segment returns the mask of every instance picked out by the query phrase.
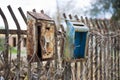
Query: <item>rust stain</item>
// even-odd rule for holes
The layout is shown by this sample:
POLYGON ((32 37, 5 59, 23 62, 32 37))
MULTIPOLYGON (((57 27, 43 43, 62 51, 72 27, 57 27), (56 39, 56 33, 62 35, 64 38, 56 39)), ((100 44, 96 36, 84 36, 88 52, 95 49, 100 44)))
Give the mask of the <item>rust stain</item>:
POLYGON ((55 46, 54 48, 55 44, 55 24, 51 23, 50 21, 42 20, 38 20, 34 21, 34 19, 30 18, 28 18, 28 20, 27 25, 28 23, 27 32, 27 51, 28 59, 29 61, 34 54, 35 54, 34 58, 33 58, 32 62, 39 61, 35 59, 37 58, 36 57, 42 60, 52 59, 53 57, 54 52, 55 54, 55 46))
POLYGON ((46 22, 45 20, 43 23, 42 21, 41 35, 41 42, 45 44, 42 44, 42 57, 43 59, 48 58, 52 58, 53 57, 54 49, 54 44, 55 46, 54 42, 55 43, 54 31, 55 33, 54 29, 55 31, 54 26, 54 25, 46 22))
POLYGON ((27 38, 27 52, 29 56, 32 56, 34 51, 33 44, 34 46, 33 35, 33 20, 29 20, 28 23, 27 38))

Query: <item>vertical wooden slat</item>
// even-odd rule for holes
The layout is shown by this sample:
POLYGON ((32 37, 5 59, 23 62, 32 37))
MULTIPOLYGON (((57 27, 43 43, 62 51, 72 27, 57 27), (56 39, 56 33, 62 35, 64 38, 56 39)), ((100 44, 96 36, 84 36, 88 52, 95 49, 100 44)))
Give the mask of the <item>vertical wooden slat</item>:
POLYGON ((117 25, 116 32, 116 36, 117 34, 116 38, 117 40, 116 45, 117 55, 116 53, 117 57, 117 62, 116 60, 117 64, 117 69, 116 72, 117 70, 117 74, 118 80, 119 80, 119 66, 120 68, 119 64, 119 60, 120 48, 120 44, 119 46, 120 40, 120 34, 119 36, 120 32, 120 27, 119 22, 116 22, 116 27, 117 25))
MULTIPOLYGON (((107 36, 107 40, 106 39, 104 40, 106 42, 106 45, 105 45, 106 47, 105 47, 106 48, 104 52, 105 52, 104 54, 105 54, 104 57, 103 57, 105 61, 105 64, 104 64, 105 66, 104 66, 104 70, 103 71, 104 71, 104 73, 106 73, 106 79, 108 79, 109 76, 109 69, 108 68, 109 68, 109 57, 110 57, 110 54, 109 54, 109 46, 111 45, 109 44, 109 36, 107 36), (104 70, 105 70, 105 71, 104 70)), ((107 26, 104 20, 104 22, 102 22, 103 24, 102 25, 103 25, 103 29, 105 30, 103 32, 105 34, 105 33, 108 33, 107 26), (105 31, 107 31, 105 32, 105 31)), ((103 74, 105 76, 105 75, 103 74)))
MULTIPOLYGON (((66 65, 64 73, 65 73, 64 76, 64 80, 70 80, 71 78, 71 62, 66 62, 66 65)), ((65 13, 63 15, 64 19, 67 19, 67 17, 65 13)))
POLYGON ((78 22, 79 20, 79 19, 77 15, 75 15, 75 18, 78 22))
POLYGON ((119 28, 120 26, 119 27, 118 23, 116 23, 117 28, 116 31, 116 36, 117 34, 116 38, 116 80, 120 80, 118 79, 119 77, 119 72, 118 72, 119 70, 118 67, 119 69, 118 65, 120 64, 118 63, 119 57, 119 37, 118 33, 119 34, 118 30, 120 30, 119 28))
MULTIPOLYGON (((115 80, 116 78, 116 46, 115 48, 116 44, 116 37, 113 37, 114 39, 113 47, 114 45, 113 50, 114 50, 113 55, 114 53, 113 58, 113 79, 115 80)), ((112 26, 112 31, 113 29, 115 33, 116 27, 117 29, 115 21, 112 21, 113 25, 112 26)))
POLYGON ((81 60, 80 64, 80 68, 79 66, 80 72, 80 80, 83 80, 83 62, 81 60))
MULTIPOLYGON (((107 73, 106 69, 107 71, 107 66, 108 60, 107 59, 108 55, 106 51, 106 50, 108 47, 108 42, 109 38, 108 37, 110 36, 107 36, 107 39, 104 39, 104 50, 103 48, 104 52, 103 59, 103 65, 104 63, 103 67, 103 71, 102 69, 103 73, 103 79, 106 79, 108 74, 105 73, 107 73)), ((106 21, 103 21, 103 27, 105 28, 106 32, 104 33, 110 33, 107 31, 109 31, 106 24, 106 21)))
POLYGON ((83 72, 82 70, 83 76, 83 80, 87 80, 86 71, 87 67, 86 64, 86 60, 83 60, 83 72))
POLYGON ((97 62, 97 49, 98 43, 96 42, 98 42, 96 37, 97 37, 96 35, 94 39, 96 40, 94 40, 95 44, 94 50, 95 48, 93 58, 94 63, 93 61, 94 65, 93 63, 93 69, 94 73, 93 76, 93 80, 97 80, 97 69, 98 71, 97 62))
MULTIPOLYGON (((118 79, 119 77, 119 71, 118 73, 119 69, 118 70, 119 66, 118 68, 119 62, 118 63, 119 60, 119 53, 118 49, 119 50, 118 48, 119 44, 118 46, 119 43, 118 42, 119 38, 118 40, 119 36, 115 37, 117 38, 116 47, 116 80, 120 80, 118 79)), ((117 33, 116 32, 116 34, 117 34, 117 33)))
MULTIPOLYGON (((118 80, 120 79, 120 51, 118 50, 118 80)), ((120 49, 120 46, 119 46, 119 49, 120 49)), ((120 37, 119 37, 120 38, 120 37)), ((119 39, 120 40, 120 39, 119 39)))
POLYGON ((81 23, 82 21, 85 25, 85 22, 83 18, 83 16, 81 16, 81 23))
MULTIPOLYGON (((80 65, 81 67, 80 62, 75 62, 75 71, 76 75, 75 73, 76 79, 76 80, 80 80, 81 70, 80 65)), ((79 19, 77 15, 75 15, 76 22, 77 21, 79 21, 79 19)))
MULTIPOLYGON (((97 68, 96 77, 97 80, 101 80, 100 77, 100 64, 101 66, 100 61, 100 53, 99 48, 100 50, 99 46, 100 48, 100 37, 102 36, 97 35, 96 43, 97 51, 96 49, 97 55, 96 53, 97 57, 97 62, 96 60, 97 64, 97 68)), ((97 19, 95 20, 98 31, 97 32, 101 34, 102 34, 102 27, 100 25, 99 21, 97 19)))
POLYGON ((31 10, 34 12, 36 12, 36 9, 31 10))
POLYGON ((76 79, 76 80, 80 80, 81 70, 80 66, 80 62, 75 62, 75 71, 76 75, 75 73, 76 79))
MULTIPOLYGON (((86 76, 85 69, 88 69, 86 67, 88 66, 85 66, 86 62, 86 60, 82 60, 81 63, 81 67, 82 75, 81 79, 86 80, 86 76)), ((81 15, 81 21, 86 25, 87 25, 86 22, 86 21, 81 15)), ((87 46, 87 45, 86 44, 86 46, 87 46)))
POLYGON ((113 42, 113 38, 111 36, 111 80, 113 80, 113 56, 114 54, 113 45, 114 47, 113 42))
MULTIPOLYGON (((102 62, 102 48, 104 47, 103 44, 103 36, 100 36, 100 41, 101 39, 99 49, 100 49, 99 56, 99 64, 98 62, 99 66, 99 75, 98 73, 99 77, 99 80, 102 80, 102 65, 103 67, 102 62)), ((102 30, 101 33, 102 34, 104 34, 104 27, 101 20, 99 20, 100 25, 102 30)))
MULTIPOLYGON (((91 57, 91 80, 94 80, 94 76, 93 78, 94 72, 95 70, 93 66, 94 66, 94 60, 92 59, 96 59, 93 57, 95 57, 94 52, 94 48, 95 50, 94 46, 95 46, 94 43, 95 37, 92 33, 91 40, 91 47, 92 45, 91 50, 91 54, 92 52, 91 57), (94 70, 94 71, 93 72, 93 70, 94 70)), ((95 29, 95 25, 93 19, 89 19, 91 20, 91 23, 93 27, 92 29, 95 29)))
MULTIPOLYGON (((112 43, 111 47, 112 45, 111 50, 112 48, 111 55, 111 80, 114 80, 114 55, 115 57, 114 52, 114 39, 115 41, 114 37, 111 37, 112 41, 112 43)), ((110 21, 111 25, 110 26, 110 30, 113 31, 114 31, 114 22, 112 21, 110 21)))
MULTIPOLYGON (((97 45, 98 47, 98 43, 97 39, 98 41, 98 36, 96 34, 94 37, 94 43, 96 44, 93 45, 95 50, 94 49, 93 56, 93 73, 94 71, 93 76, 93 80, 97 80, 97 69, 98 71, 97 62, 98 54, 97 50, 98 52, 97 45)), ((98 33, 99 29, 95 21, 94 22, 95 26, 94 26, 97 30, 98 33)))
MULTIPOLYGON (((73 63, 74 67, 73 65, 74 72, 72 74, 75 78, 72 79, 74 80, 78 80, 79 78, 79 65, 78 67, 79 62, 75 62, 73 63)), ((72 18, 74 17, 70 14, 68 15, 70 20, 74 19, 72 18)), ((72 65, 72 64, 71 63, 71 65, 72 65)))
POLYGON ((71 63, 70 62, 66 62, 65 70, 64 75, 64 80, 71 80, 71 63))
MULTIPOLYGON (((79 77, 79 75, 78 76, 77 80, 80 80, 78 79, 83 80, 81 79, 85 80, 86 80, 88 76, 87 77, 88 73, 88 70, 87 72, 88 66, 87 68, 88 64, 85 64, 88 62, 85 60, 81 60, 80 62, 80 66, 79 65, 79 63, 75 63, 77 64, 77 68, 78 68, 77 71, 79 71, 79 69, 80 69, 80 79, 79 77), (79 68, 78 67, 81 67, 79 68)), ((79 23, 80 21, 80 20, 76 14, 75 16, 76 19, 79 23)), ((85 18, 84 20, 82 16, 81 15, 81 20, 85 25, 85 18)), ((88 56, 87 53, 86 56, 88 56)), ((79 74, 79 73, 78 73, 76 74, 79 74)))
MULTIPOLYGON (((63 25, 60 26, 63 33, 62 35, 61 46, 60 44, 61 49, 60 52, 62 57, 63 57, 64 47, 65 37, 64 39, 65 35, 65 31, 63 25)), ((62 65, 63 69, 65 66, 64 63, 65 65, 65 61, 63 60, 62 60, 62 65)), ((65 72, 64 74, 65 71, 65 69, 62 76, 62 80, 64 80, 65 74, 64 76, 65 72)))
POLYGON ((31 80, 31 63, 28 63, 28 69, 27 78, 30 80, 31 80))
MULTIPOLYGON (((55 33, 54 31, 55 37, 55 57, 54 55, 55 59, 55 66, 57 71, 57 67, 58 61, 57 62, 58 55, 57 57, 58 53, 57 46, 58 48, 57 42, 57 38, 58 40, 57 35, 57 26, 55 24, 55 20, 54 22, 55 28, 54 26, 55 30, 55 33)), ((61 62, 61 64, 62 64, 62 63, 61 62)), ((56 78, 57 78, 57 77, 56 76, 56 78)))
MULTIPOLYGON (((118 64, 117 68, 118 66, 118 72, 117 70, 118 76, 118 80, 120 79, 120 44, 119 46, 120 40, 120 35, 118 35, 118 44, 117 42, 118 48, 118 64)), ((118 24, 119 28, 118 30, 119 30, 117 33, 118 34, 120 34, 120 27, 118 24)))
MULTIPOLYGON (((103 56, 102 62, 103 66, 102 67, 102 79, 103 79, 107 78, 105 77, 106 75, 105 76, 106 70, 106 63, 107 65, 106 60, 106 51, 107 45, 106 47, 107 43, 106 45, 107 41, 104 37, 104 41, 103 45, 104 43, 103 53, 102 58, 103 56)), ((104 31, 104 34, 107 33, 108 29, 107 31, 107 27, 105 22, 104 20, 102 25, 103 27, 106 31, 105 33, 104 31)))
POLYGON ((76 80, 76 76, 75 73, 76 75, 75 70, 76 70, 75 67, 75 63, 73 63, 75 62, 71 63, 71 68, 72 76, 72 80, 76 80))
POLYGON ((116 64, 117 60, 116 62, 117 58, 117 54, 116 47, 117 43, 116 45, 117 41, 115 36, 115 52, 114 50, 115 54, 115 57, 114 62, 115 70, 114 68, 115 72, 115 75, 114 73, 115 79, 116 80, 117 80, 117 72, 116 74, 117 70, 116 72, 117 62, 116 64))
POLYGON ((113 68, 112 70, 113 70, 112 74, 113 72, 112 77, 113 75, 113 80, 115 80, 115 57, 116 59, 115 55, 116 57, 115 52, 116 54, 115 47, 115 38, 113 36, 113 66, 112 64, 113 68))
MULTIPOLYGON (((88 35, 88 39, 87 50, 87 54, 88 58, 86 62, 86 80, 90 80, 90 78, 91 72, 90 74, 91 70, 90 71, 91 63, 90 65, 91 62, 90 55, 91 55, 90 51, 89 47, 90 49, 90 35, 88 35)), ((89 28, 89 33, 91 29, 91 27, 90 22, 87 17, 85 17, 86 23, 86 24, 89 28)))

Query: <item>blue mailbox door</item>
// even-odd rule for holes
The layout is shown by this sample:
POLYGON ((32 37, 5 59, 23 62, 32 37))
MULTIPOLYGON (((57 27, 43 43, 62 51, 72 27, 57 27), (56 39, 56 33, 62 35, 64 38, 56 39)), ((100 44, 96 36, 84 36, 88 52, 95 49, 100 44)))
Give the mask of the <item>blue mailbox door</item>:
POLYGON ((75 34, 75 38, 74 45, 75 45, 74 52, 74 57, 75 59, 84 58, 85 54, 85 48, 86 42, 87 32, 77 32, 76 30, 75 34))

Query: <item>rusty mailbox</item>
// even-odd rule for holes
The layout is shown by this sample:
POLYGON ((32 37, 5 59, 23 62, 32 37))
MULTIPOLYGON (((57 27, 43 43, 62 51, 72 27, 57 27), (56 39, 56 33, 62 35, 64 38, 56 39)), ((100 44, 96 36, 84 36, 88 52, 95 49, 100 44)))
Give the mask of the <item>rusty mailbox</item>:
POLYGON ((66 33, 66 38, 64 48, 65 46, 64 51, 64 58, 66 61, 77 60, 82 59, 80 58, 85 58, 86 54, 87 44, 86 46, 87 40, 87 36, 89 29, 85 24, 78 22, 72 22, 68 20, 66 20, 66 26, 67 24, 66 33))
POLYGON ((28 24, 27 31, 27 50, 28 60, 37 61, 37 59, 44 60, 53 59, 53 58, 55 51, 55 33, 56 29, 54 21, 48 16, 46 14, 42 13, 31 12, 27 12, 27 26, 28 24))

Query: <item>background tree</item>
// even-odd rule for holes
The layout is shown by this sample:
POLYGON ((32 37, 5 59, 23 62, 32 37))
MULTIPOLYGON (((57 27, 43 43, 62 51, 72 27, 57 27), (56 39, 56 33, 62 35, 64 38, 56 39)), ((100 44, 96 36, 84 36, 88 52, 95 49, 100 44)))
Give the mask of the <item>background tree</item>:
POLYGON ((113 0, 112 7, 114 12, 112 18, 112 19, 116 20, 120 20, 120 0, 113 0))
POLYGON ((112 19, 116 20, 120 20, 120 0, 95 0, 95 1, 92 5, 90 10, 86 11, 91 13, 89 14, 94 17, 96 17, 102 14, 102 15, 106 15, 108 13, 112 14, 112 19))
MULTIPOLYGON (((76 1, 72 0, 59 0, 61 1, 57 0, 56 0, 56 4, 57 6, 56 11, 57 9, 56 14, 57 17, 55 17, 58 24, 59 26, 60 23, 58 22, 61 22, 61 18, 63 15, 61 14, 65 13, 69 14, 67 13, 72 13, 75 9, 75 7, 76 1)), ((53 14, 53 16, 54 16, 54 15, 53 14)))

